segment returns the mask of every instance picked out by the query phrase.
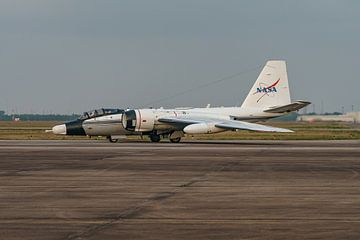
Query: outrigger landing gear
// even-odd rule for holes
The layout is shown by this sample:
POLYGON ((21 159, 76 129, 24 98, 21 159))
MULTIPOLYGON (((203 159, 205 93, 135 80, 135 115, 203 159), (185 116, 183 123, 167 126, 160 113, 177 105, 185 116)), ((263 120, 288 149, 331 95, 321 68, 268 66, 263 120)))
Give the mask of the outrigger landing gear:
POLYGON ((149 137, 152 143, 153 142, 160 142, 161 138, 160 135, 154 134, 150 134, 149 137))
POLYGON ((170 138, 170 142, 173 143, 179 143, 181 141, 181 137, 176 137, 178 138, 170 138))
POLYGON ((112 139, 111 136, 108 136, 107 139, 108 139, 110 143, 117 143, 119 139, 112 139))

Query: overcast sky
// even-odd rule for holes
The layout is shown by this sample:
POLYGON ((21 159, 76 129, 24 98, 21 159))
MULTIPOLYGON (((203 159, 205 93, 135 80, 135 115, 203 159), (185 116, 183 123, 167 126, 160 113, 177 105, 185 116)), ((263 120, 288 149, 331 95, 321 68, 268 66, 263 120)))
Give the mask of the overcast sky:
POLYGON ((209 103, 215 106, 233 106, 241 103, 259 74, 262 65, 269 59, 283 59, 287 61, 292 100, 303 99, 313 101, 318 112, 323 100, 325 111, 341 111, 342 106, 350 112, 352 103, 357 111, 360 107, 360 79, 357 72, 360 67, 360 1, 352 0, 282 1, 230 0, 40 0, 0 0, 0 109, 20 113, 77 113, 100 107, 145 107, 204 106, 209 103), (206 84, 236 73, 243 73, 234 78, 178 95, 191 88, 206 84))

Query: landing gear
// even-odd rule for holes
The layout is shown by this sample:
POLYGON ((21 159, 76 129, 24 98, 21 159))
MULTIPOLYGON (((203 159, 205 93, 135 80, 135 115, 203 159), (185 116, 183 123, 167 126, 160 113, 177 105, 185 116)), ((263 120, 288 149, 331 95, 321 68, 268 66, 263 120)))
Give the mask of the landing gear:
POLYGON ((174 131, 170 133, 166 132, 162 132, 154 131, 150 133, 148 135, 152 143, 153 142, 160 142, 161 138, 169 138, 170 142, 173 143, 179 143, 184 135, 182 131, 174 131))
POLYGON ((108 136, 107 139, 108 139, 110 143, 117 143, 119 139, 112 139, 111 136, 108 136))
POLYGON ((160 142, 161 138, 160 135, 155 134, 151 134, 150 136, 149 134, 149 137, 152 143, 153 142, 160 142))
POLYGON ((184 132, 182 131, 172 131, 174 132, 170 133, 169 138, 170 142, 173 143, 178 143, 180 142, 182 137, 184 136, 184 132))
POLYGON ((178 138, 170 138, 170 142, 173 143, 179 143, 181 141, 181 137, 176 137, 178 138))

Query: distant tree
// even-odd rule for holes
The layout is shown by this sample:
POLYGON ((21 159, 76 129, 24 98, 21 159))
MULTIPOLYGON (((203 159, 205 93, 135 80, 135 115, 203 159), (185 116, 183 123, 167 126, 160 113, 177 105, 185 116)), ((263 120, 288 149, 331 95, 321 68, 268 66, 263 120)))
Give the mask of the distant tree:
POLYGON ((16 119, 14 118, 18 118, 22 121, 69 121, 75 119, 76 119, 80 116, 76 114, 69 115, 53 114, 26 114, 10 115, 6 115, 4 111, 0 111, 0 121, 10 121, 16 119))
POLYGON ((342 115, 342 113, 338 112, 334 112, 330 113, 327 112, 323 115, 342 115))

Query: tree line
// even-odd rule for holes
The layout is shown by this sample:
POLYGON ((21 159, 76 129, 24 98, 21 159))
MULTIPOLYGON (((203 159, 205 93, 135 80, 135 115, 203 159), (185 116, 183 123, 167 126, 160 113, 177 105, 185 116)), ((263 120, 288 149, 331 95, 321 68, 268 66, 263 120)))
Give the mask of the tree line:
POLYGON ((6 111, 0 111, 0 121, 12 121, 16 120, 25 121, 67 121, 75 119, 79 117, 81 115, 73 114, 69 115, 63 114, 13 114, 9 115, 4 112, 6 111))

